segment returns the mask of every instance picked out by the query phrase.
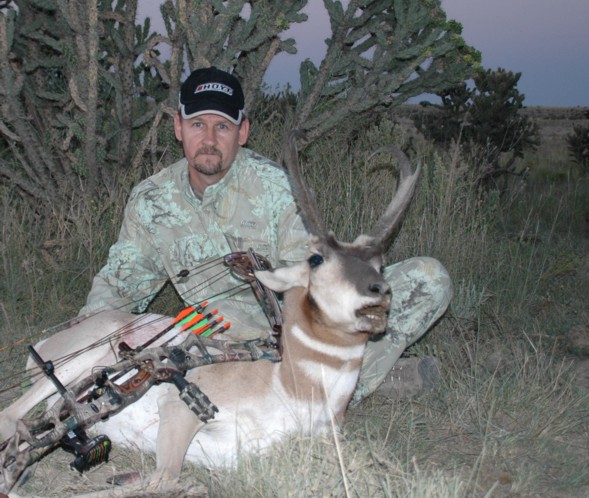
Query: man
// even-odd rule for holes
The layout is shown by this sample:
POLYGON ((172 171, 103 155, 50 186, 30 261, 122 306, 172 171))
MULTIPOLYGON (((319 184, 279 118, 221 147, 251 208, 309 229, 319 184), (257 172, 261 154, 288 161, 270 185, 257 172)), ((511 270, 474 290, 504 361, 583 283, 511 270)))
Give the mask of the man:
MULTIPOLYGON (((293 199, 287 175, 280 166, 244 147, 248 139, 250 123, 244 113, 244 95, 237 78, 213 67, 195 70, 182 85, 178 112, 174 119, 175 136, 182 144, 185 157, 139 184, 131 193, 118 240, 110 249, 108 261, 95 278, 82 314, 105 309, 122 309, 141 313, 169 278, 182 299, 189 305, 214 298, 215 304, 232 323, 231 336, 240 339, 258 337, 268 329, 268 323, 252 292, 238 292, 239 279, 218 277, 223 273, 222 258, 226 254, 251 248, 269 259, 274 267, 301 261, 304 257, 308 236, 293 199)), ((422 335, 446 309, 451 295, 451 284, 447 273, 437 261, 426 258, 416 258, 385 269, 385 275, 393 289, 407 289, 395 294, 389 333, 381 340, 370 343, 356 399, 374 391, 394 366, 404 349, 422 335)), ((418 383, 423 381, 424 372, 414 371, 418 383)))

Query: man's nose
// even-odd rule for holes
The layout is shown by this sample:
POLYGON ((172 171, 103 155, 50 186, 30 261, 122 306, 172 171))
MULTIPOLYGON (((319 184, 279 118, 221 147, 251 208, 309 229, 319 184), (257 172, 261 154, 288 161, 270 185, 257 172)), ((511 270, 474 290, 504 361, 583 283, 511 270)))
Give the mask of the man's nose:
POLYGON ((215 143, 217 142, 216 135, 216 129, 213 127, 207 127, 206 132, 205 130, 204 142, 209 145, 217 144, 215 143))

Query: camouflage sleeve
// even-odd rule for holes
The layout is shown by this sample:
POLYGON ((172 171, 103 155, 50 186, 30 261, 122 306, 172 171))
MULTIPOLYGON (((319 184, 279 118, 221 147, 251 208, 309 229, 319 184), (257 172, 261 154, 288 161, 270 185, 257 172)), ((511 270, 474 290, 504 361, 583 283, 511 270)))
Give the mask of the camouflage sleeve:
POLYGON ((80 310, 80 315, 100 310, 109 310, 116 309, 143 313, 148 305, 163 286, 167 276, 153 242, 153 237, 139 219, 137 215, 136 203, 131 198, 125 210, 125 214, 118 240, 110 249, 108 259, 105 265, 95 277, 85 306, 80 310))
POLYGON ((270 247, 267 254, 274 265, 281 266, 299 262, 305 259, 309 239, 309 235, 300 216, 299 211, 294 199, 288 174, 280 165, 250 150, 246 150, 243 154, 243 168, 245 180, 250 186, 249 190, 243 194, 248 196, 252 211, 255 216, 267 220, 267 229, 270 230, 266 234, 270 247))
POLYGON ((282 212, 279 217, 278 234, 278 257, 280 265, 286 265, 299 262, 305 259, 310 237, 298 212, 294 199, 289 204, 282 212))
POLYGON ((272 203, 274 211, 273 215, 273 219, 277 220, 277 237, 276 246, 278 250, 277 258, 280 265, 286 265, 299 262, 305 259, 309 243, 309 234, 300 216, 298 208, 293 196, 288 179, 285 174, 283 187, 276 190, 272 203))

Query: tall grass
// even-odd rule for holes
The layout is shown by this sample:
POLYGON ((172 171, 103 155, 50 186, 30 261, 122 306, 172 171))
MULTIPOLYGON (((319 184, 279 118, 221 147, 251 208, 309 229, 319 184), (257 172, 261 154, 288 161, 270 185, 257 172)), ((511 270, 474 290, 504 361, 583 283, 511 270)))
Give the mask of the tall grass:
MULTIPOLYGON (((426 337, 412 347, 412 354, 436 354, 442 362, 443 380, 438 388, 414 399, 394 400, 373 396, 350 410, 344 432, 324 438, 293 437, 264 457, 246 458, 233 471, 209 471, 185 465, 182 490, 187 497, 191 486, 203 483, 212 496, 424 496, 441 497, 492 496, 582 496, 589 488, 589 398, 572 376, 565 334, 572 325, 589 323, 585 289, 589 288, 586 214, 589 180, 565 175, 532 175, 511 185, 508 196, 479 191, 459 148, 445 155, 416 140, 410 144, 405 132, 386 119, 358 134, 350 123, 337 140, 324 141, 308 149, 302 158, 306 176, 330 225, 339 237, 349 241, 369 227, 381 213, 395 186, 395 172, 386 153, 367 162, 369 152, 391 141, 412 149, 412 160, 422 166, 422 180, 401 232, 387 256, 391 262, 418 254, 436 257, 447 267, 454 280, 454 298, 448 313, 426 337)), ((3 218, 0 287, 2 345, 74 315, 83 303, 92 275, 103 264, 109 246, 116 236, 129 184, 99 206, 81 203, 42 222, 26 211, 8 190, 0 195, 3 218)), ((39 494, 56 493, 57 484, 48 477, 56 466, 65 465, 58 453, 41 464, 28 489, 39 494)), ((112 458, 117 471, 154 468, 151 456, 132 457, 116 448, 112 458)), ((253 136, 252 147, 273 156, 269 144, 276 143, 278 129, 265 136, 253 136)), ((90 481, 60 479, 64 494, 94 486, 90 481)))
POLYGON ((105 261, 108 249, 118 234, 125 199, 128 192, 122 188, 111 197, 105 197, 99 201, 87 201, 83 196, 63 212, 55 211, 41 216, 28 210, 12 192, 5 190, 0 191, 0 207, 4 219, 0 242, 4 250, 1 254, 2 272, 0 280, 0 296, 3 310, 2 325, 22 323, 40 326, 75 315, 83 303, 93 276, 105 261))

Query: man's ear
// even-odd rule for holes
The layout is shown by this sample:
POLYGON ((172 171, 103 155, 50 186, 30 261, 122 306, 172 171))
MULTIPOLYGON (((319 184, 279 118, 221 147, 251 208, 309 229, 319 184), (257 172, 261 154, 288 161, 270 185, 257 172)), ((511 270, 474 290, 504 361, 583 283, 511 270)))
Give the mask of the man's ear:
POLYGON ((182 141, 182 135, 181 131, 182 125, 182 119, 179 112, 174 113, 174 130, 177 140, 182 141))
POLYGON ((246 144, 249 136, 250 124, 250 122, 248 118, 244 118, 241 124, 240 123, 239 135, 238 140, 239 138, 239 145, 242 146, 246 144))

